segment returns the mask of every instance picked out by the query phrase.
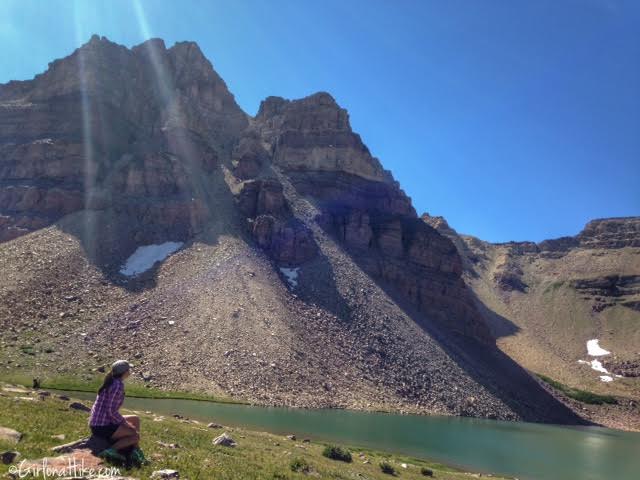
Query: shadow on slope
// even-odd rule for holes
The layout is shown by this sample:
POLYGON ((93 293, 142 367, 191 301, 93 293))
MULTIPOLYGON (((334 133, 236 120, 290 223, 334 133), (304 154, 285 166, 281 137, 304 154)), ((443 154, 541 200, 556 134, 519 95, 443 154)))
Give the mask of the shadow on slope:
POLYGON ((306 303, 315 305, 333 314, 340 319, 344 321, 348 320, 351 315, 351 310, 336 285, 334 272, 331 263, 325 254, 319 251, 315 258, 303 264, 302 269, 304 278, 300 289, 296 291, 297 296, 306 303))
MULTIPOLYGON (((430 320, 414 306, 391 285, 369 275, 372 280, 389 295, 404 312, 432 338, 436 341, 452 360, 475 381, 501 400, 524 421, 576 425, 593 425, 562 403, 541 386, 526 370, 499 349, 495 344, 483 343, 472 338, 448 331, 445 327, 430 320)), ((477 298, 478 307, 500 323, 501 333, 510 332, 511 335, 519 329, 507 319, 492 311, 477 298)), ((352 259, 366 274, 366 269, 362 267, 362 260, 351 254, 352 259)))
POLYGON ((472 290, 468 288, 469 295, 473 298, 476 307, 479 311, 486 323, 495 339, 514 335, 521 331, 521 328, 519 327, 510 320, 487 307, 472 290))

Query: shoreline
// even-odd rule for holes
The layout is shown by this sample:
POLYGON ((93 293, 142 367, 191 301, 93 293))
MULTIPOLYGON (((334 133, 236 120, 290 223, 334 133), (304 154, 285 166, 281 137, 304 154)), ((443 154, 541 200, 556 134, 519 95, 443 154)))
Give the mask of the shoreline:
MULTIPOLYGON (((314 411, 331 410, 340 410, 354 412, 437 417, 466 418, 441 412, 429 412, 399 408, 381 409, 353 408, 337 406, 317 407, 290 405, 273 405, 239 399, 215 396, 196 392, 177 390, 166 390, 135 382, 128 384, 127 397, 142 399, 159 399, 190 400, 200 402, 208 402, 217 404, 238 405, 266 408, 277 408, 314 411)), ((94 385, 99 378, 84 381, 71 377, 53 377, 49 380, 45 377, 41 379, 40 389, 84 393, 95 393, 99 385, 94 385)), ((526 423, 569 428, 592 427, 605 428, 613 430, 636 433, 640 432, 640 424, 635 428, 630 425, 611 424, 600 423, 583 416, 585 424, 536 422, 522 420, 494 419, 483 417, 467 417, 482 420, 488 420, 518 423, 526 423)), ((580 415, 585 415, 586 407, 607 408, 607 405, 584 405, 579 401, 566 397, 546 381, 540 378, 540 383, 552 394, 567 404, 580 415)), ((13 383, 31 390, 32 384, 26 379, 30 376, 23 375, 0 375, 0 382, 13 383)), ((538 374, 532 374, 538 379, 538 374)))

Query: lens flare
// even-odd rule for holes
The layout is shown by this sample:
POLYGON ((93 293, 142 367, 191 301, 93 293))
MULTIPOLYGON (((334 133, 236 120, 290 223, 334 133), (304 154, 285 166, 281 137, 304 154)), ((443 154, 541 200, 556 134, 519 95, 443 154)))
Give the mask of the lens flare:
MULTIPOLYGON (((161 98, 163 110, 163 121, 162 130, 166 135, 168 145, 172 153, 182 160, 192 191, 202 199, 207 200, 206 189, 202 183, 203 177, 200 171, 199 156, 197 149, 190 138, 182 108, 180 95, 174 83, 165 60, 164 45, 162 41, 147 41, 144 45, 147 51, 154 73, 155 82, 161 98)), ((141 35, 147 40, 152 38, 152 33, 140 0, 134 0, 133 3, 141 35)), ((192 228, 198 222, 195 211, 190 209, 190 220, 192 228)), ((209 217, 213 211, 209 202, 203 201, 209 217)))
MULTIPOLYGON (((93 156, 94 152, 93 136, 91 119, 92 117, 92 111, 88 92, 87 77, 85 53, 81 47, 77 51, 77 63, 81 102, 82 141, 83 143, 83 175, 84 207, 83 236, 85 240, 85 247, 90 255, 95 247, 95 234, 92 222, 89 215, 87 215, 86 210, 89 205, 90 197, 92 190, 92 170, 95 164, 93 156)), ((80 46, 87 35, 83 28, 84 24, 82 20, 83 16, 81 10, 81 2, 77 1, 74 4, 74 17, 75 35, 77 44, 80 46)))

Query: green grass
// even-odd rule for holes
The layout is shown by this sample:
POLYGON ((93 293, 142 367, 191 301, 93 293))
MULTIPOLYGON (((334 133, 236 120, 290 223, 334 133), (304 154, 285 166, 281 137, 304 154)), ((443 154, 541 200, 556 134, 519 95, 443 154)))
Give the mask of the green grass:
MULTIPOLYGON (((162 390, 151 387, 147 384, 138 383, 134 380, 127 381, 127 395, 134 398, 154 398, 179 399, 205 401, 220 403, 246 404, 248 403, 239 400, 196 393, 183 391, 178 391, 162 390)), ((40 383, 40 388, 45 389, 62 390, 84 392, 96 392, 101 385, 103 380, 103 375, 95 375, 89 379, 66 376, 51 376, 39 377, 40 383)), ((20 375, 4 375, 0 374, 0 382, 4 382, 19 385, 26 387, 32 387, 33 377, 24 374, 20 375)))
POLYGON ((290 467, 293 472, 300 472, 307 473, 311 471, 311 468, 309 464, 306 459, 297 457, 290 462, 290 467))
POLYGON ((587 404, 601 405, 604 404, 616 404, 618 403, 615 397, 608 395, 602 395, 587 391, 570 387, 541 374, 536 374, 540 379, 568 397, 587 404))
POLYGON ((562 281, 553 281, 545 287, 543 293, 555 292, 555 290, 559 289, 565 283, 562 281))
MULTIPOLYGON (((428 468, 433 471, 435 479, 458 480, 469 478, 468 474, 439 464, 409 457, 348 446, 354 457, 351 463, 337 462, 322 455, 326 445, 315 441, 299 444, 282 436, 236 428, 208 429, 204 424, 167 417, 160 421, 154 421, 152 414, 136 412, 142 420, 141 446, 152 463, 142 468, 129 471, 121 470, 120 474, 142 479, 149 478, 153 471, 161 469, 174 469, 180 471, 180 478, 230 480, 297 479, 309 478, 348 479, 360 478, 379 479, 390 478, 379 468, 380 462, 388 462, 398 472, 399 478, 414 479, 424 478, 420 471, 428 468), (213 445, 211 441, 224 430, 236 440, 237 446, 233 448, 213 445), (162 446, 158 442, 179 444, 180 448, 173 449, 162 446), (401 463, 407 463, 409 467, 400 469, 401 463)), ((69 409, 68 403, 53 396, 40 400, 33 394, 2 392, 0 399, 0 425, 18 430, 24 434, 18 445, 0 441, 0 451, 18 449, 22 459, 33 460, 52 455, 51 447, 83 437, 88 434, 86 413, 69 409), (59 434, 67 436, 63 442, 50 437, 59 434), (30 401, 19 398, 26 396, 36 397, 30 401)), ((9 465, 0 465, 0 479, 9 469, 9 465)))

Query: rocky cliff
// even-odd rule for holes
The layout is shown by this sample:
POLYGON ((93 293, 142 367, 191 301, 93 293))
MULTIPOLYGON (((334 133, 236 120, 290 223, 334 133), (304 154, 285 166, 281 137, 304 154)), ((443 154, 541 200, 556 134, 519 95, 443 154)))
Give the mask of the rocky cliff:
POLYGON ((103 260, 116 250, 129 251, 137 244, 154 242, 166 237, 186 239, 199 232, 210 214, 206 202, 210 182, 206 180, 225 151, 230 149, 238 134, 248 123, 247 117, 239 108, 223 82, 194 43, 184 42, 167 49, 161 40, 151 40, 130 50, 94 35, 90 41, 67 58, 52 62, 47 71, 30 81, 10 82, 0 88, 0 240, 8 240, 51 224, 65 215, 84 209, 101 212, 101 220, 94 225, 103 260))
MULTIPOLYGON (((491 338, 487 329, 474 307, 460 275, 462 271, 460 258, 451 242, 418 219, 409 199, 394 180, 351 129, 347 112, 327 93, 318 93, 299 100, 290 101, 272 96, 262 102, 257 115, 239 141, 239 152, 234 160, 235 170, 243 178, 273 175, 274 169, 283 174, 301 196, 312 200, 319 212, 314 220, 342 244, 368 273, 389 285, 398 294, 406 298, 418 308, 453 331, 489 342, 491 338)), ((287 256, 305 261, 314 253, 303 227, 290 227, 290 242, 296 251, 287 256)), ((276 228, 275 241, 278 246, 284 244, 278 223, 264 217, 271 212, 263 212, 254 219, 251 227, 260 244, 264 244, 265 228, 276 228)), ((255 190, 255 180, 244 183, 242 197, 246 189, 255 190)), ((278 181, 271 178, 268 184, 272 190, 278 181)))
POLYGON ((162 40, 151 40, 130 49, 96 37, 34 79, 0 85, 0 264, 5 278, 0 283, 0 336, 6 369, 44 374, 85 374, 115 356, 136 356, 144 380, 162 387, 185 388, 233 396, 264 404, 382 408, 501 418, 570 422, 582 421, 539 386, 529 374, 497 350, 481 306, 462 278, 469 256, 459 254, 454 242, 418 217, 409 198, 351 128, 348 113, 326 92, 299 99, 265 98, 255 118, 245 115, 195 43, 184 42, 167 49, 162 40), (154 257, 167 246, 182 249, 170 257, 154 257), (145 270, 138 264, 151 259, 145 270), (126 265, 136 265, 135 276, 126 265))

